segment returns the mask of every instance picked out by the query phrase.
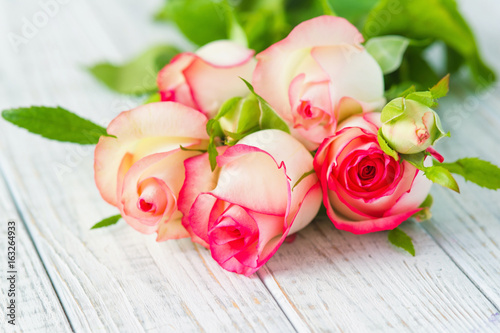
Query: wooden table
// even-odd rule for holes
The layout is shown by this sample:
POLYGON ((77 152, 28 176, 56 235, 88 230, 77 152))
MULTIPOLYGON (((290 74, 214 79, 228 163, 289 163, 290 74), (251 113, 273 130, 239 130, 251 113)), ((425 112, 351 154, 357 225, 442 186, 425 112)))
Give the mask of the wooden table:
MULTIPOLYGON (((93 182, 93 148, 47 141, 0 120, 0 194, 1 308, 0 327, 7 331, 30 332, 144 332, 196 331, 351 332, 500 332, 500 193, 486 190, 460 180, 461 196, 434 185, 432 192, 435 200, 432 220, 419 224, 410 221, 402 227, 413 239, 418 254, 413 257, 389 244, 385 232, 360 236, 336 230, 327 220, 318 220, 299 233, 294 244, 284 244, 273 258, 256 274, 248 278, 223 271, 204 249, 185 240, 156 243, 153 237, 137 233, 125 223, 94 231, 88 230, 94 223, 117 212, 102 200, 93 182), (7 223, 15 220, 17 231, 16 327, 7 324, 7 223)), ((170 26, 151 22, 151 15, 162 4, 161 0, 140 1, 124 0, 91 1, 67 0, 49 8, 52 15, 43 15, 44 7, 37 1, 4 1, 0 2, 0 109, 32 105, 60 105, 104 125, 120 112, 138 105, 140 100, 113 93, 92 78, 83 68, 99 61, 122 62, 154 43, 168 42, 184 47, 189 46, 170 26), (32 33, 15 48, 9 40, 13 34, 22 36, 23 28, 32 33)), ((466 156, 477 156, 500 165, 500 88, 498 84, 482 92, 474 92, 455 85, 455 93, 442 101, 441 113, 445 126, 452 134, 452 139, 443 141, 438 147, 449 160, 466 156)), ((462 1, 459 5, 470 21, 486 59, 499 73, 500 37, 499 4, 493 0, 462 1)))

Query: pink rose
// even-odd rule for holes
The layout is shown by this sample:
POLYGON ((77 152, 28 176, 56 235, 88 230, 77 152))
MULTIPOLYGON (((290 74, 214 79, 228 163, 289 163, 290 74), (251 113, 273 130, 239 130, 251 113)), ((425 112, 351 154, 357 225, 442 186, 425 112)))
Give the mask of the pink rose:
POLYGON ((392 230, 419 210, 419 206, 425 199, 429 192, 432 182, 425 177, 423 173, 404 160, 398 161, 387 155, 381 149, 377 140, 377 132, 380 126, 380 113, 374 112, 361 115, 353 116, 341 124, 336 135, 326 138, 319 148, 314 160, 314 167, 322 185, 323 193, 323 201, 329 217, 337 228, 359 234, 385 230, 392 230))
POLYGON ((318 179, 314 173, 309 175, 294 187, 299 178, 312 169, 312 156, 298 141, 284 132, 276 130, 266 130, 251 134, 232 147, 219 147, 221 155, 217 157, 218 168, 212 174, 207 156, 202 154, 185 161, 186 181, 180 195, 179 206, 184 215, 183 224, 191 232, 193 240, 209 248, 214 259, 226 270, 250 276, 270 259, 288 235, 300 230, 313 220, 319 209, 321 202, 321 192, 318 179))
POLYGON ((101 137, 95 149, 95 180, 102 197, 110 204, 116 206, 127 223, 140 232, 147 234, 158 232, 158 241, 187 237, 190 236, 181 224, 182 215, 177 208, 178 195, 185 177, 183 161, 200 153, 181 150, 179 146, 195 148, 206 148, 208 144, 206 129, 207 118, 198 111, 177 103, 169 102, 161 102, 144 105, 130 111, 123 112, 110 123, 106 132, 117 137, 101 137))
POLYGON ((157 81, 162 101, 175 101, 198 110, 211 118, 216 114, 223 102, 230 98, 238 96, 244 97, 250 93, 240 77, 250 80, 256 63, 253 57, 254 51, 245 48, 231 41, 222 40, 212 42, 204 46, 194 53, 182 53, 177 56, 159 72, 157 81))
POLYGON ((304 22, 295 27, 287 38, 273 45, 266 50, 257 55, 258 63, 253 76, 253 84, 256 92, 262 96, 290 126, 293 135, 302 142, 311 150, 316 149, 325 137, 333 135, 336 131, 337 123, 353 114, 380 108, 385 104, 383 74, 378 64, 360 43, 363 42, 363 37, 356 28, 343 18, 330 16, 322 16, 304 22))

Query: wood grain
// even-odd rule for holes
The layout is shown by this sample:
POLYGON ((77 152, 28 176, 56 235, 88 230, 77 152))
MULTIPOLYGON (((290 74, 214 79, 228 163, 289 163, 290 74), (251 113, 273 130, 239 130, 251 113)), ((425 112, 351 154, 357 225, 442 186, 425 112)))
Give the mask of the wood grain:
POLYGON ((55 332, 69 331, 71 328, 56 294, 22 220, 19 216, 3 178, 0 173, 0 215, 1 219, 0 240, 0 248, 2 252, 0 294, 1 313, 0 320, 0 326, 7 332, 33 332, 44 330, 55 332), (7 265, 7 254, 8 242, 7 221, 15 221, 15 249, 16 253, 15 266, 15 297, 9 297, 8 292, 11 284, 7 281, 11 270, 7 265), (11 298, 15 299, 16 310, 15 325, 7 323, 8 318, 6 307, 9 303, 11 298))
POLYGON ((360 236, 336 230, 329 221, 320 220, 300 233, 294 243, 283 246, 267 265, 268 270, 258 273, 277 299, 282 293, 287 296, 281 300, 288 306, 287 315, 300 331, 333 331, 346 332, 369 331, 461 331, 479 329, 483 331, 493 330, 488 319, 498 311, 488 300, 418 225, 409 222, 403 228, 413 239, 418 254, 414 258, 388 244, 386 232, 360 236))
MULTIPOLYGON (((500 310, 500 191, 491 191, 463 181, 458 175, 461 191, 460 195, 436 186, 432 189, 435 200, 433 210, 434 218, 422 225, 425 229, 469 278, 490 300, 500 310)), ((444 152, 445 157, 450 161, 466 156, 482 158, 500 166, 500 85, 497 81, 493 86, 482 90, 464 88, 458 85, 454 87, 456 93, 442 100, 440 111, 443 124, 451 133, 451 139, 444 140, 438 144, 438 149, 444 152)), ((500 12, 500 3, 489 0, 482 0, 478 2, 460 1, 463 12, 470 23, 478 39, 480 49, 485 58, 493 67, 496 72, 500 72, 498 33, 500 26, 496 13, 500 12)), ((500 320, 493 320, 500 331, 500 320)))

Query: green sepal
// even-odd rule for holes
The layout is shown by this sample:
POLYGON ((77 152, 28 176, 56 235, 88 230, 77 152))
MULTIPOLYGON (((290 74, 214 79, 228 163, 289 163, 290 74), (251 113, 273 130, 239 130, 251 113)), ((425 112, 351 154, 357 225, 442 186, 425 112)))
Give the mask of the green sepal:
POLYGON ((424 174, 429 180, 442 186, 450 189, 459 193, 460 192, 459 187, 456 181, 448 170, 443 167, 439 166, 432 166, 428 167, 424 166, 424 160, 427 154, 425 152, 421 152, 416 154, 400 154, 401 158, 414 166, 418 169, 424 172, 424 174))
POLYGON ((382 128, 379 128, 377 135, 377 139, 380 147, 385 154, 390 156, 394 158, 397 161, 399 161, 399 156, 398 152, 397 152, 391 148, 384 137, 382 133, 382 128))
POLYGON ((215 169, 217 166, 217 161, 216 159, 218 155, 217 147, 215 143, 214 138, 211 137, 209 141, 208 150, 208 152, 209 160, 212 172, 216 170, 215 169))
POLYGON ((207 151, 208 150, 198 149, 192 149, 184 147, 185 146, 180 145, 180 149, 183 151, 193 151, 197 152, 206 153, 207 151))
POLYGON ((411 93, 406 96, 406 99, 413 100, 422 104, 430 108, 437 106, 437 104, 434 99, 433 96, 430 91, 424 91, 422 92, 417 92, 411 93))
POLYGON ((418 169, 422 171, 425 171, 426 167, 424 165, 424 160, 426 156, 425 152, 419 152, 421 153, 411 154, 400 154, 401 158, 406 161, 408 162, 418 169))
POLYGON ((288 126, 283 119, 279 117, 279 116, 263 98, 256 93, 253 87, 249 82, 242 78, 241 78, 247 86, 251 93, 258 99, 261 111, 259 122, 261 130, 270 129, 276 129, 281 130, 289 134, 290 134, 290 130, 288 126))
POLYGON ((405 99, 403 98, 396 98, 387 103, 382 110, 380 119, 382 123, 386 123, 395 119, 403 115, 405 111, 406 108, 405 103, 405 99))
POLYGON ((449 79, 450 75, 448 74, 440 80, 436 85, 429 89, 432 96, 434 99, 438 99, 444 97, 448 94, 449 90, 449 79))
POLYGON ((433 199, 431 195, 429 194, 424 201, 424 202, 418 207, 422 209, 418 212, 412 215, 412 217, 416 219, 419 222, 425 221, 430 219, 432 216, 430 209, 433 203, 433 199))
POLYGON ((315 173, 315 170, 313 169, 309 171, 304 173, 300 178, 296 181, 291 190, 293 191, 296 186, 299 185, 300 182, 310 175, 315 173))
POLYGON ((405 90, 401 93, 400 94, 398 97, 400 97, 407 98, 405 97, 412 93, 416 92, 416 88, 415 85, 411 85, 410 87, 405 90))
POLYGON ((431 194, 428 194, 426 198, 419 207, 420 208, 431 208, 433 203, 433 198, 431 194))

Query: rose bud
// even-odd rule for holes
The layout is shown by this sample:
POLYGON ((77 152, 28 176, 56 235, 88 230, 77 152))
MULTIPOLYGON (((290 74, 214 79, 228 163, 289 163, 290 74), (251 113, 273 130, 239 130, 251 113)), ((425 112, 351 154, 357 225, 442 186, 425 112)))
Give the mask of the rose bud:
POLYGON ((350 23, 342 17, 322 16, 303 22, 295 27, 285 39, 271 46, 256 56, 258 62, 253 77, 253 85, 255 89, 288 124, 294 136, 310 150, 315 150, 326 137, 335 134, 338 123, 353 114, 381 109, 385 103, 383 75, 379 65, 361 44, 363 40, 361 33, 350 23))
POLYGON ((239 139, 241 135, 257 131, 259 127, 260 112, 259 103, 257 99, 254 95, 250 95, 244 98, 238 98, 227 101, 223 106, 227 112, 218 115, 218 119, 221 129, 228 138, 239 139))
POLYGON ((186 180, 180 194, 179 206, 184 215, 183 223, 192 236, 192 240, 209 248, 212 256, 224 269, 241 274, 250 275, 256 271, 270 259, 288 235, 298 231, 311 222, 318 212, 321 202, 321 192, 318 179, 314 173, 303 176, 312 170, 312 156, 303 145, 287 133, 277 130, 265 130, 251 134, 232 147, 220 147, 216 171, 212 172, 207 154, 194 157, 185 161, 186 173, 186 180))
POLYGON ((95 149, 95 181, 103 199, 119 209, 124 220, 135 229, 144 234, 158 233, 157 241, 187 237, 190 236, 181 224, 182 215, 177 208, 178 195, 185 177, 183 160, 202 153, 195 151, 184 151, 179 146, 196 149, 206 149, 208 142, 206 131, 207 118, 198 111, 178 103, 168 102, 158 102, 144 105, 118 115, 108 126, 107 133, 116 137, 101 137, 95 149))
POLYGON ((210 118, 216 114, 223 102, 232 97, 249 95, 248 89, 240 77, 249 80, 252 75, 256 62, 253 57, 254 51, 227 40, 221 40, 212 42, 200 48, 194 53, 182 53, 177 56, 159 72, 157 81, 162 101, 175 101, 198 110, 210 118))
POLYGON ((445 135, 441 128, 439 116, 430 108, 425 105, 410 99, 400 98, 396 98, 386 105, 382 111, 381 119, 386 120, 382 126, 382 135, 392 149, 402 154, 414 154, 425 150, 432 145, 439 139, 445 135))
POLYGON ((323 201, 330 219, 338 229, 349 231, 356 234, 361 234, 384 230, 391 230, 421 210, 420 206, 429 193, 432 182, 425 177, 423 173, 404 160, 397 161, 392 157, 384 153, 380 147, 377 138, 377 133, 380 125, 380 113, 374 112, 361 115, 352 116, 339 126, 339 130, 335 135, 325 139, 319 148, 314 160, 314 168, 320 179, 323 191, 323 201))

